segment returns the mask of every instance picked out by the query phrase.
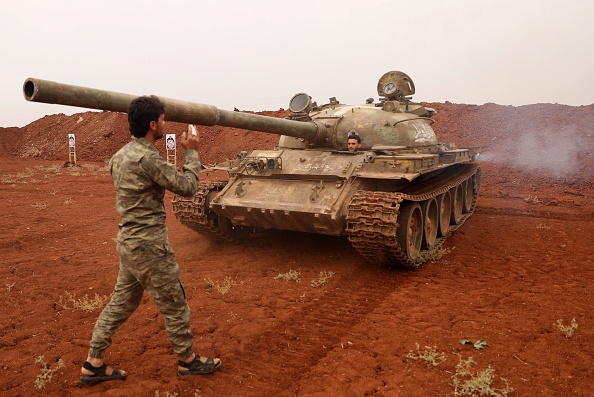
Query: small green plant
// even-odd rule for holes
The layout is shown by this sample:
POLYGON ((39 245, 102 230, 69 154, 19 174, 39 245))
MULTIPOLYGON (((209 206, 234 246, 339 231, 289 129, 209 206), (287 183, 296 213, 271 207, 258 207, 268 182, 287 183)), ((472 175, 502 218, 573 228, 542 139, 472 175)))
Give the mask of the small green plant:
POLYGON ((437 352, 436 346, 430 347, 425 345, 425 350, 421 353, 419 343, 415 343, 416 347, 416 353, 412 350, 410 350, 406 357, 415 360, 422 360, 432 365, 433 366, 437 366, 441 364, 446 361, 446 357, 444 352, 437 352))
POLYGON ((228 293, 232 286, 242 285, 244 283, 242 282, 238 282, 231 279, 232 278, 228 276, 223 279, 222 284, 209 278, 203 280, 211 287, 215 287, 218 292, 222 295, 224 295, 228 293))
POLYGON ((41 372, 36 378, 34 382, 35 387, 38 391, 44 389, 46 384, 50 382, 54 374, 64 365, 64 361, 60 358, 57 362, 56 366, 52 370, 45 361, 44 356, 38 356, 35 361, 36 364, 41 364, 42 368, 41 367, 41 372))
POLYGON ((314 280, 310 283, 311 287, 318 287, 327 283, 328 281, 335 273, 330 271, 331 272, 321 271, 318 280, 314 280))
POLYGON ((578 325, 574 317, 571 321, 570 325, 565 326, 562 319, 558 319, 556 323, 556 326, 565 334, 566 338, 570 338, 573 336, 574 332, 578 327, 578 325))
POLYGON ((501 380, 507 385, 503 388, 499 389, 493 387, 495 369, 489 367, 481 372, 473 373, 471 369, 472 365, 476 363, 472 356, 465 360, 459 355, 459 362, 456 366, 456 372, 453 377, 454 396, 479 396, 506 397, 514 390, 509 387, 507 380, 501 377, 501 380))
POLYGON ((292 270, 287 271, 289 272, 283 274, 279 273, 276 277, 273 278, 276 280, 281 279, 285 281, 289 281, 300 282, 301 280, 300 276, 300 272, 292 270))
POLYGON ((85 294, 83 298, 77 300, 74 294, 66 292, 66 299, 60 296, 59 301, 60 306, 64 309, 78 309, 82 310, 86 312, 91 312, 99 308, 103 307, 109 298, 108 296, 101 296, 95 292, 95 296, 92 298, 85 294))

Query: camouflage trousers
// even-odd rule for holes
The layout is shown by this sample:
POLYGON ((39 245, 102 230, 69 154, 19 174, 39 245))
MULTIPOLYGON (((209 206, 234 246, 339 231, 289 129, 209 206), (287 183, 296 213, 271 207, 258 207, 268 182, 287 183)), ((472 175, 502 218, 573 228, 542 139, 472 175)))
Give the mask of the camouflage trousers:
POLYGON ((180 279, 181 271, 169 244, 165 242, 130 246, 118 242, 117 248, 120 259, 120 266, 116 284, 111 299, 98 318, 94 328, 89 351, 89 357, 104 358, 105 350, 112 344, 112 336, 139 306, 144 290, 158 307, 164 318, 166 332, 175 352, 180 360, 185 360, 193 354, 192 347, 194 341, 190 326, 190 309, 187 303, 183 286, 180 279))

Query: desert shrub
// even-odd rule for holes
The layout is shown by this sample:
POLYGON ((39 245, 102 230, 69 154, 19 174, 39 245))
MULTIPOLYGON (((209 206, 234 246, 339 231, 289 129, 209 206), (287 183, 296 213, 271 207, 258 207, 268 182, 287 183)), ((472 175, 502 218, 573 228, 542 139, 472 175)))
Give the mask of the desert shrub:
POLYGON ((36 364, 41 364, 42 366, 40 375, 39 373, 34 381, 34 385, 37 390, 41 390, 45 388, 46 384, 50 382, 54 374, 64 365, 64 361, 60 358, 57 362, 56 366, 53 368, 49 368, 48 364, 45 361, 44 356, 38 356, 35 361, 36 364))
POLYGON ((487 369, 479 372, 472 372, 471 367, 476 363, 472 356, 465 360, 459 357, 459 362, 456 366, 456 372, 453 377, 452 385, 454 388, 454 396, 477 396, 506 397, 514 390, 508 386, 507 380, 503 378, 500 379, 505 383, 505 387, 498 389, 493 387, 495 370, 489 366, 487 369))
POLYGON ((412 350, 410 350, 406 357, 415 360, 422 360, 432 365, 433 366, 437 366, 446 361, 446 357, 444 352, 437 352, 436 346, 430 347, 425 345, 425 350, 421 353, 419 343, 415 343, 416 347, 416 353, 412 350))

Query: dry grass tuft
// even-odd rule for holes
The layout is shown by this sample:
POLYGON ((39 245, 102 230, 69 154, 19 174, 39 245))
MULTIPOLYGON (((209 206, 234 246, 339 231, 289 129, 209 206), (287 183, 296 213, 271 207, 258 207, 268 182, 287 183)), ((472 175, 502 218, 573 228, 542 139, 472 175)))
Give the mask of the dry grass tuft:
POLYGON ((544 202, 541 200, 537 198, 539 197, 530 195, 528 197, 524 198, 524 201, 531 204, 538 204, 544 202))
POLYGON ((566 338, 570 338, 573 336, 574 332, 578 327, 578 325, 574 317, 571 321, 570 325, 565 326, 562 319, 558 319, 556 323, 556 326, 564 333, 566 338))
POLYGON ((419 343, 415 343, 417 352, 416 353, 412 350, 410 350, 406 357, 415 360, 422 360, 432 365, 433 366, 437 366, 441 364, 446 361, 446 357, 444 352, 437 352, 435 345, 434 347, 425 346, 425 350, 421 353, 419 343))
POLYGON ((35 204, 31 204, 32 207, 36 209, 41 210, 46 209, 48 206, 47 202, 43 201, 44 202, 36 202, 35 204))
POLYGON ((327 283, 328 281, 335 273, 331 271, 329 272, 324 271, 320 272, 320 274, 318 280, 314 280, 310 283, 311 287, 318 287, 323 285, 327 283))
POLYGON ((211 287, 215 287, 217 291, 218 292, 222 295, 224 295, 228 293, 232 286, 242 285, 244 283, 242 282, 238 282, 231 279, 232 278, 228 276, 223 280, 222 284, 209 278, 203 280, 211 287))
POLYGON ((7 174, 0 177, 0 182, 1 184, 14 185, 18 182, 18 179, 13 175, 7 174))
POLYGON ((506 397, 514 390, 508 386, 507 379, 499 378, 507 385, 503 388, 499 389, 493 387, 495 370, 489 366, 488 368, 480 372, 474 373, 471 370, 472 365, 477 363, 470 357, 464 361, 460 356, 460 360, 456 367, 456 372, 453 377, 454 396, 479 396, 506 397))
MULTIPOLYGON (((161 394, 159 390, 156 390, 154 393, 154 397, 177 397, 178 395, 178 393, 177 392, 173 392, 165 391, 164 394, 161 394)), ((201 397, 201 390, 199 389, 195 389, 194 392, 193 397, 201 397)))
POLYGON ((73 309, 78 309, 82 310, 86 312, 91 312, 95 310, 104 306, 110 297, 106 296, 101 296, 96 293, 94 297, 90 299, 86 293, 82 299, 76 299, 75 295, 68 292, 66 292, 67 297, 63 298, 61 295, 59 299, 59 304, 62 308, 66 310, 73 309))
POLYGON ((427 260, 433 263, 439 260, 444 256, 450 252, 451 250, 447 248, 443 249, 444 248, 440 248, 438 249, 433 251, 427 256, 427 260))
POLYGON ((39 166, 35 167, 36 169, 45 173, 52 172, 59 172, 62 167, 60 164, 53 164, 49 167, 39 166))
POLYGON ((64 365, 64 361, 60 358, 57 362, 56 366, 52 370, 45 361, 44 356, 38 356, 35 361, 36 364, 42 364, 41 372, 36 378, 34 382, 35 387, 37 390, 41 390, 45 388, 46 384, 50 382, 54 374, 64 365))
POLYGON ((276 280, 281 279, 285 281, 288 281, 301 282, 300 273, 301 272, 295 271, 291 269, 286 273, 282 274, 280 273, 276 276, 273 278, 276 280))
MULTIPOLYGON (((162 397, 177 397, 178 395, 178 393, 177 392, 173 392, 165 391, 162 397)), ((159 390, 157 390, 154 392, 154 396, 157 397, 161 397, 161 394, 159 390)))

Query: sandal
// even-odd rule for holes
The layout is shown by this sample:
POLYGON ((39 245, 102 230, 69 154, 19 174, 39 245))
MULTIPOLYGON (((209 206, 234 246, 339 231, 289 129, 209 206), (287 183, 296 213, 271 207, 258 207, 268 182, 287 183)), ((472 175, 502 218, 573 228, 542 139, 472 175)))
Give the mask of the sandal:
POLYGON ((215 363, 213 358, 208 358, 204 364, 197 354, 193 361, 189 363, 179 360, 178 363, 180 367, 189 368, 186 370, 178 370, 178 375, 182 376, 187 375, 208 374, 216 371, 221 367, 222 362, 215 363))
POLYGON ((85 361, 82 366, 84 368, 94 373, 94 375, 81 375, 80 382, 87 385, 94 385, 104 381, 115 380, 120 379, 125 380, 128 374, 123 374, 120 370, 113 368, 112 374, 108 376, 106 373, 107 366, 104 362, 100 367, 95 367, 87 361, 85 361))

